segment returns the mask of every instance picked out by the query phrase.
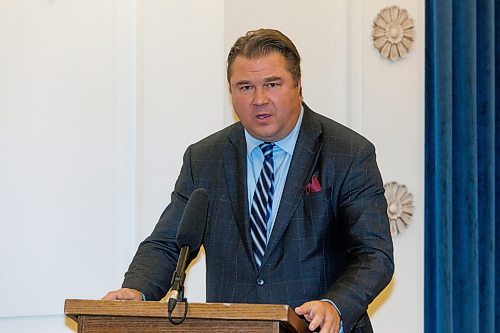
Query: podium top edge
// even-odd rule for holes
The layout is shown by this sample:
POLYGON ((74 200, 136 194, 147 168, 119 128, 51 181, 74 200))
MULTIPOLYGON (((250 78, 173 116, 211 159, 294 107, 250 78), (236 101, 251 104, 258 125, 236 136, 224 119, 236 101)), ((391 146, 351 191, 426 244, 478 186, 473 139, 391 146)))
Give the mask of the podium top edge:
MULTIPOLYGON (((187 316, 190 318, 200 318, 244 320, 251 319, 288 321, 291 312, 294 316, 293 310, 288 305, 272 304, 225 303, 189 303, 187 316)), ((71 317, 75 317, 82 315, 121 316, 150 317, 168 317, 167 308, 167 303, 154 301, 104 301, 96 300, 66 299, 63 313, 71 317)), ((179 302, 173 313, 173 317, 182 317, 184 311, 185 303, 179 302)))

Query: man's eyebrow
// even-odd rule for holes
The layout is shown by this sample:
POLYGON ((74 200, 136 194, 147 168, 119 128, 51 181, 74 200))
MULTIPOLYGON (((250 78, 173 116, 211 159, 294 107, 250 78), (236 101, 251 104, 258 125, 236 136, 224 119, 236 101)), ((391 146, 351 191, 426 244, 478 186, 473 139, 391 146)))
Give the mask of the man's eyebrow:
POLYGON ((268 77, 264 78, 265 83, 266 82, 277 81, 282 80, 282 77, 278 76, 270 76, 272 77, 268 77))
POLYGON ((236 81, 235 85, 246 85, 250 84, 250 81, 246 80, 241 80, 237 82, 236 81))
MULTIPOLYGON (((268 82, 278 81, 282 81, 283 80, 282 77, 278 76, 271 76, 263 79, 263 81, 267 83, 268 82)), ((241 80, 235 83, 236 86, 247 85, 251 84, 253 83, 249 80, 241 80)))

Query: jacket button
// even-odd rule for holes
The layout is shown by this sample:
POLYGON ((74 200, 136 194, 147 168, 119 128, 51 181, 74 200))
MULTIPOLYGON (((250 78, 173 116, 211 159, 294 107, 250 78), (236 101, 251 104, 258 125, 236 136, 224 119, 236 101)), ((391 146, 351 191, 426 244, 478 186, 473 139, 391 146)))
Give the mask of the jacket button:
POLYGON ((258 286, 260 286, 264 285, 265 282, 264 281, 262 278, 257 278, 257 279, 256 281, 258 286))

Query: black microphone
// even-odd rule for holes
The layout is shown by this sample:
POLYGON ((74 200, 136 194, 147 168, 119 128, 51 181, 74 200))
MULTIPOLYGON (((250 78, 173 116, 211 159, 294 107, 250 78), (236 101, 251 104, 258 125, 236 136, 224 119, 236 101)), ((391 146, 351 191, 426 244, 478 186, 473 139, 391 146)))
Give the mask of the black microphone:
POLYGON ((200 248, 204 233, 208 210, 208 194, 206 190, 202 188, 195 189, 189 198, 184 211, 176 237, 177 246, 181 249, 178 260, 175 272, 173 274, 171 282, 171 292, 168 299, 168 306, 169 314, 173 309, 178 301, 184 301, 183 288, 183 284, 186 276, 185 271, 188 265, 189 254, 196 251, 200 248))

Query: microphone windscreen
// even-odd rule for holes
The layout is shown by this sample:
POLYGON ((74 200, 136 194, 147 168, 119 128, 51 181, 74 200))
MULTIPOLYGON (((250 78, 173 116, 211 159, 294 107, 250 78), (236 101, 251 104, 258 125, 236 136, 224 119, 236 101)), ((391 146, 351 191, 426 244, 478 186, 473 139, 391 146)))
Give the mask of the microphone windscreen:
POLYGON ((199 188, 194 190, 189 198, 184 211, 176 237, 176 242, 178 247, 189 246, 191 252, 198 250, 201 245, 204 233, 207 218, 208 208, 208 192, 203 188, 199 188))

